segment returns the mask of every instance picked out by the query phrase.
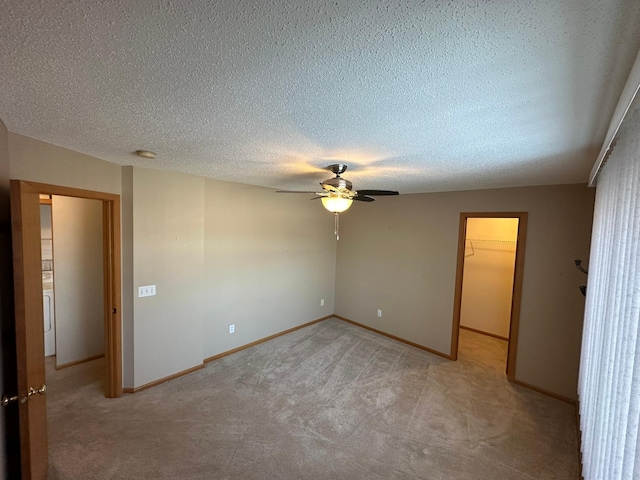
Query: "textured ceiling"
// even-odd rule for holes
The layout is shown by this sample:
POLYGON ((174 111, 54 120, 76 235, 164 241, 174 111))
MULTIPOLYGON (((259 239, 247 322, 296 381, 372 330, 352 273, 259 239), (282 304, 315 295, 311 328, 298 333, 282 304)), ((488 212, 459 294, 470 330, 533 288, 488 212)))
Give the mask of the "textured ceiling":
POLYGON ((145 166, 276 188, 314 190, 320 180, 332 176, 318 169, 339 160, 351 167, 345 176, 358 188, 388 188, 405 193, 562 183, 585 183, 640 44, 640 3, 636 0, 406 1, 241 1, 3 0, 0 21, 0 116, 9 130, 124 165, 145 166), (158 152, 155 162, 138 158, 130 153, 141 148, 158 152))

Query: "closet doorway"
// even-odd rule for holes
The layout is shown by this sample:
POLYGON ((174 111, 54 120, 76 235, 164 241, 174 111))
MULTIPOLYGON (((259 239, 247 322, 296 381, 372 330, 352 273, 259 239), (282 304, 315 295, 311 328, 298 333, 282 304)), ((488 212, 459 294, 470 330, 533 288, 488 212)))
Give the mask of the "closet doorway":
POLYGON ((515 372, 524 252, 527 223, 527 212, 492 213, 461 213, 460 222, 454 312, 452 333, 451 356, 452 360, 457 360, 459 346, 460 328, 478 334, 497 338, 507 342, 506 365, 506 374, 510 381, 515 381, 515 372))

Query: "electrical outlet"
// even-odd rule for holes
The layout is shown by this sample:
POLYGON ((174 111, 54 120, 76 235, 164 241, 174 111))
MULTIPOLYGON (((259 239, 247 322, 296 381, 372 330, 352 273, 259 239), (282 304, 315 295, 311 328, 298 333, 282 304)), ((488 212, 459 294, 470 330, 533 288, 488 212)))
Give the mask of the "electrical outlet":
POLYGON ((229 327, 229 333, 232 334, 235 332, 235 326, 234 324, 230 324, 229 327))
POLYGON ((378 317, 382 317, 382 310, 380 309, 377 310, 377 315, 378 317))
POLYGON ((154 296, 156 295, 156 285, 149 285, 147 286, 139 286, 138 289, 138 296, 139 298, 143 297, 154 296))
POLYGON ((326 300, 322 299, 320 301, 320 306, 324 306, 325 305, 325 301, 326 300))

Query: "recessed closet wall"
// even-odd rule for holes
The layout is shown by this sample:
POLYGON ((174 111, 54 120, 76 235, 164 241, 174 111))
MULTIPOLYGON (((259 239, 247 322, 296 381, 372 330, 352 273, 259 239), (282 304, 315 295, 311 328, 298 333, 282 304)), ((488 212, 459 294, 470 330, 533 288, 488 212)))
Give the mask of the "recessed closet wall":
POLYGON ((505 339, 509 338, 510 315, 512 299, 518 220, 517 218, 468 218, 466 228, 465 254, 460 323, 460 327, 465 327, 505 339))

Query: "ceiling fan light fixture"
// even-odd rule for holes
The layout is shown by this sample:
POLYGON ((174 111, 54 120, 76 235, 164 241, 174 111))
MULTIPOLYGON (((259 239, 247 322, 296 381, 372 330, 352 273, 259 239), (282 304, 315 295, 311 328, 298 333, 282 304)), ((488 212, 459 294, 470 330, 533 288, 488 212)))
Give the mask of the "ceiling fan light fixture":
POLYGON ((324 208, 333 213, 341 213, 349 209, 353 201, 352 199, 339 196, 329 196, 323 197, 321 199, 324 208))

